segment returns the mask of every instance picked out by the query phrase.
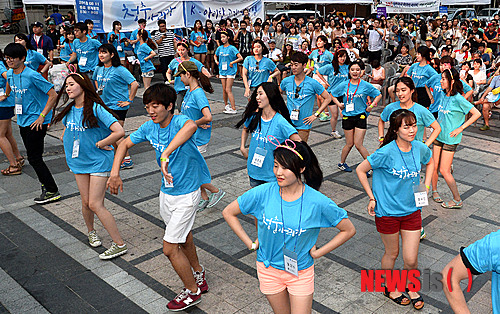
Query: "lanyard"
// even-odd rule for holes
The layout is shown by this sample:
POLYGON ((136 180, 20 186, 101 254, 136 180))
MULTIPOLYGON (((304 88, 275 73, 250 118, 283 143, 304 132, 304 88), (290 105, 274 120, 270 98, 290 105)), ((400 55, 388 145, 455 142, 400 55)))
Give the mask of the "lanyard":
POLYGON ((103 67, 103 73, 101 83, 99 87, 102 89, 104 89, 106 80, 110 75, 110 71, 112 70, 113 66, 112 66, 107 70, 107 72, 105 67, 103 67))
POLYGON ((72 43, 69 43, 68 41, 69 50, 70 48, 71 53, 73 53, 72 43))
MULTIPOLYGON (((43 49, 43 34, 40 38, 41 45, 41 49, 43 49)), ((35 43, 38 50, 39 46, 38 42, 36 42, 36 39, 33 37, 35 39, 35 43)))
MULTIPOLYGON (((352 94, 351 102, 355 101, 354 100, 354 98, 356 94, 359 87, 360 84, 361 86, 361 79, 358 83, 353 95, 352 94)), ((350 80, 349 80, 347 92, 347 101, 345 102, 349 103, 349 96, 350 84, 350 80)))
POLYGON ((296 82, 295 81, 295 76, 294 76, 292 88, 292 93, 297 94, 298 94, 299 97, 295 98, 296 97, 293 97, 294 101, 293 102, 296 109, 300 108, 300 103, 298 106, 295 102, 295 101, 300 100, 300 91, 302 91, 303 85, 306 79, 306 78, 297 86, 296 82), (300 89, 297 93, 297 88, 300 87, 300 89), (302 88, 301 86, 302 84, 302 88))
MULTIPOLYGON (((273 120, 276 115, 276 112, 275 114, 271 119, 269 122, 269 123, 266 133, 265 138, 267 141, 268 135, 268 134, 272 125, 273 120)), ((257 147, 260 147, 260 140, 258 140, 257 143, 257 147)), ((262 131, 262 127, 261 126, 260 131, 262 131)), ((265 148, 265 143, 264 146, 265 148)), ((261 122, 262 124, 262 121, 261 122)))
MULTIPOLYGON (((300 196, 301 202, 300 211, 298 229, 298 233, 296 239, 295 237, 295 242, 293 252, 295 252, 299 234, 300 234, 301 227, 301 223, 303 203, 303 198, 305 191, 305 185, 303 185, 303 189, 301 197, 300 196)), ((282 192, 280 187, 280 192, 281 206, 280 206, 282 218, 283 226, 284 247, 286 248, 285 228, 285 224, 283 211, 282 207, 283 203, 282 192)))
MULTIPOLYGON (((409 174, 410 170, 406 163, 405 158, 404 160, 402 152, 401 150, 395 141, 395 144, 397 147, 401 157, 405 166, 408 171, 409 174)), ((419 172, 415 161, 413 151, 411 146, 410 153, 411 151, 411 153, 415 168, 417 173, 419 172)), ((412 180, 413 185, 415 185, 414 178, 410 179, 412 180)))
MULTIPOLYGON (((182 105, 183 103, 183 105, 188 103, 192 96, 192 94, 196 89, 200 88, 199 84, 196 88, 191 91, 191 90, 187 92, 185 96, 182 105)), ((185 114, 187 113, 183 112, 181 113, 185 114)), ((182 111, 182 107, 181 105, 181 109, 182 111)))
MULTIPOLYGON (((79 140, 80 138, 80 133, 78 127, 78 123, 76 117, 76 109, 74 105, 73 104, 72 111, 72 116, 74 127, 73 137, 74 141, 77 139, 79 140)), ((83 120, 81 124, 83 128, 83 120)), ((83 110, 82 113, 83 115, 83 110)))
MULTIPOLYGON (((16 83, 15 98, 19 98, 18 97, 22 99, 23 96, 22 91, 23 90, 22 85, 22 74, 24 72, 19 73, 19 88, 16 83), (18 96, 18 92, 20 92, 19 94, 18 96)), ((12 79, 13 77, 13 81, 15 84, 15 79, 14 81, 15 76, 13 72, 12 75, 13 73, 12 79)))

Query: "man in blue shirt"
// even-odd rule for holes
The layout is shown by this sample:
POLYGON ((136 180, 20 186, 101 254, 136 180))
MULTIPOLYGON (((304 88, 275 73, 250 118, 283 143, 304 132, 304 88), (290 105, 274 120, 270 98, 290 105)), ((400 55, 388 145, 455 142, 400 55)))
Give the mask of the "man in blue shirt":
POLYGON ((26 67, 24 63, 27 55, 26 49, 20 43, 11 43, 4 49, 5 59, 10 70, 7 73, 8 86, 5 95, 9 96, 10 93, 14 93, 15 101, 15 111, 22 139, 26 149, 29 163, 34 169, 39 181, 42 185, 42 193, 40 197, 34 199, 35 203, 40 204, 44 204, 59 200, 61 196, 58 191, 58 187, 51 173, 43 159, 44 141, 48 125, 51 120, 52 112, 57 96, 52 84, 47 81, 38 73, 30 68, 26 67))
POLYGON ((65 63, 68 65, 72 63, 76 60, 78 60, 78 66, 80 72, 86 74, 92 80, 93 73, 99 62, 98 55, 98 50, 101 45, 102 44, 98 41, 87 37, 88 29, 85 23, 80 22, 75 24, 74 33, 76 38, 73 43, 74 51, 71 55, 69 61, 65 63))
POLYGON ((33 33, 29 35, 29 39, 32 45, 39 53, 43 54, 45 58, 49 59, 51 62, 53 59, 53 54, 54 46, 51 38, 43 34, 43 24, 40 22, 35 22, 32 29, 33 33))
POLYGON ((50 21, 48 20, 53 19, 55 23, 55 25, 59 27, 60 23, 61 25, 63 21, 63 18, 61 14, 60 14, 58 9, 56 8, 55 7, 53 11, 54 13, 49 16, 45 21, 50 21))

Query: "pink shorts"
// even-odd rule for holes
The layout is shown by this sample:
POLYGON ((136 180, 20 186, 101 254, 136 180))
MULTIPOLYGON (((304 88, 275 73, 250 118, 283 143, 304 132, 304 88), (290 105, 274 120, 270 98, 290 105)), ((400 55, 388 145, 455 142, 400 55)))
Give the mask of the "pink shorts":
POLYGON ((306 269, 299 271, 299 277, 296 277, 283 270, 276 269, 271 266, 267 269, 262 262, 257 262, 257 271, 261 292, 266 295, 270 295, 279 293, 286 289, 288 289, 289 294, 296 296, 307 296, 314 293, 314 265, 306 269))

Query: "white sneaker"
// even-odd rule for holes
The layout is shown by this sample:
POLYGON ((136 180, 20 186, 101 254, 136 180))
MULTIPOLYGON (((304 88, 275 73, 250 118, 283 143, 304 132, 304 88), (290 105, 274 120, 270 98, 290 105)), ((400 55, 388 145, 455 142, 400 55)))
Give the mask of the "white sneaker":
POLYGON ((224 111, 230 110, 231 108, 231 106, 230 105, 226 105, 224 111))
POLYGON ((223 113, 230 114, 237 114, 237 110, 230 108, 229 108, 225 110, 224 109, 223 113))
POLYGON ((337 131, 332 131, 330 135, 332 137, 335 139, 341 139, 342 137, 342 135, 337 131))

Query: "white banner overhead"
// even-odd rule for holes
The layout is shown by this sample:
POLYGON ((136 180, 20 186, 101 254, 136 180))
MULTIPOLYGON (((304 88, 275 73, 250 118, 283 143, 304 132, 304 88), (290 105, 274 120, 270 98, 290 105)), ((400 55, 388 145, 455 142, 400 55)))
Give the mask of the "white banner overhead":
POLYGON ((373 4, 373 0, 266 0, 263 2, 270 3, 298 3, 302 4, 306 3, 313 4, 358 4, 371 5, 373 4))
POLYGON ((434 12, 439 12, 440 0, 416 0, 398 1, 394 1, 382 0, 381 5, 386 7, 386 13, 415 13, 434 12))
POLYGON ((445 6, 460 5, 468 5, 466 6, 473 5, 490 5, 492 1, 488 0, 442 0, 441 3, 441 5, 445 6))

